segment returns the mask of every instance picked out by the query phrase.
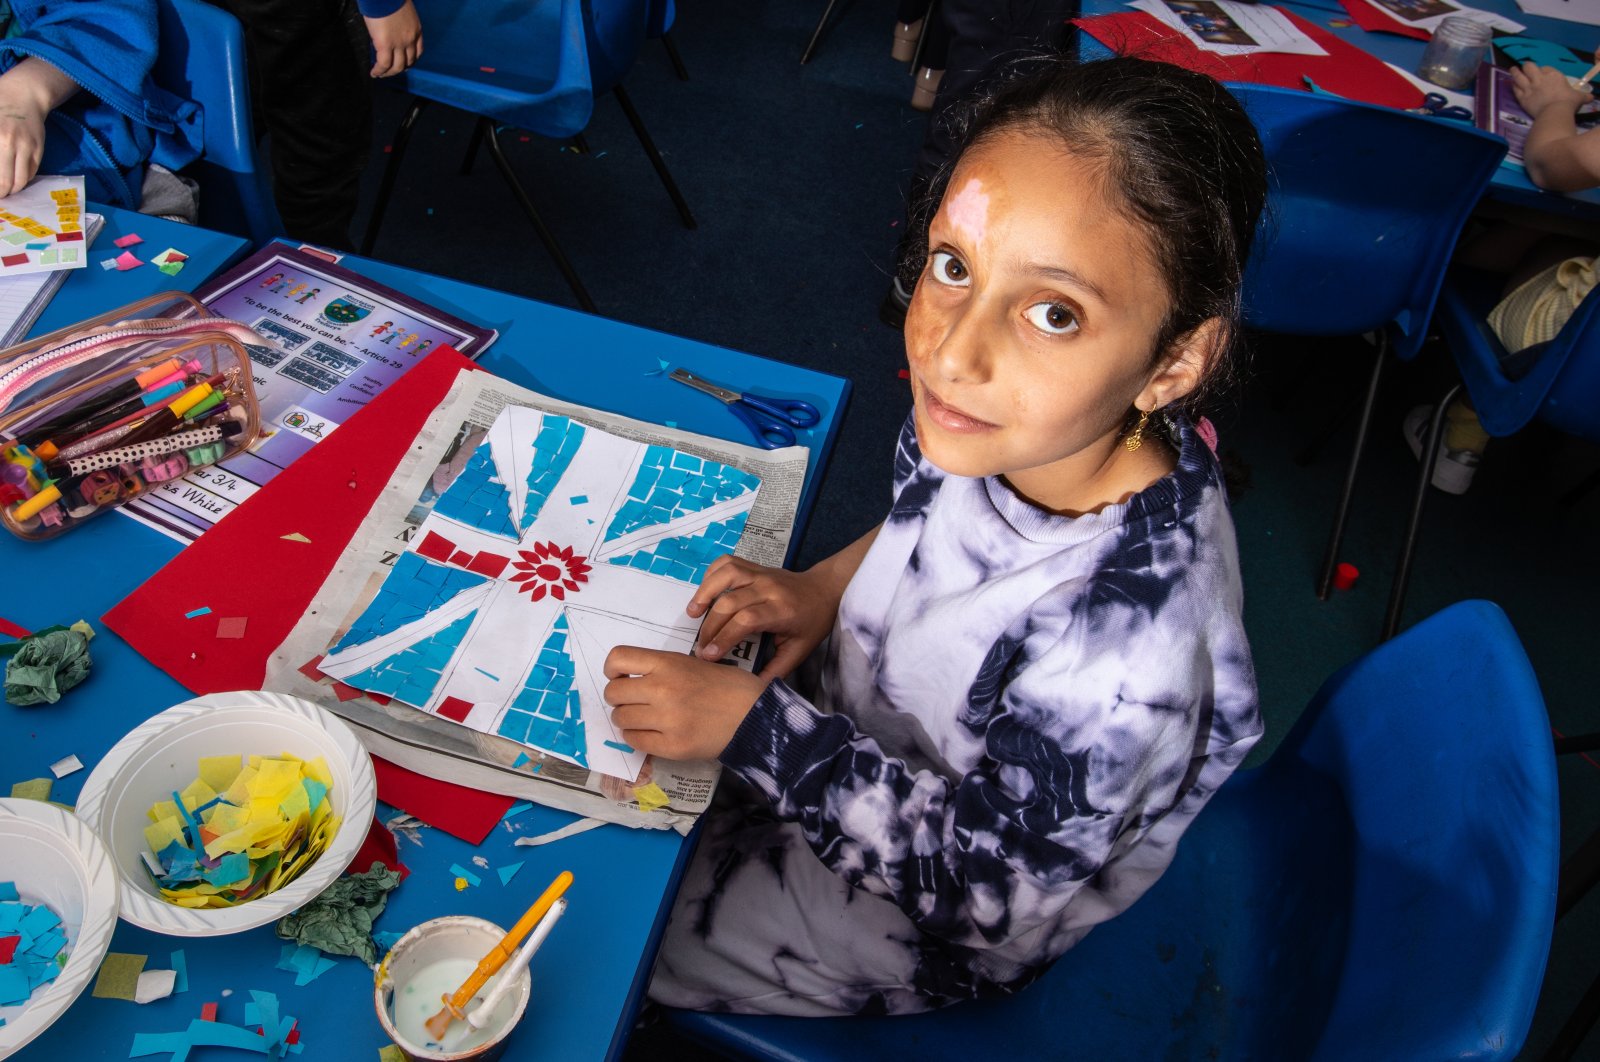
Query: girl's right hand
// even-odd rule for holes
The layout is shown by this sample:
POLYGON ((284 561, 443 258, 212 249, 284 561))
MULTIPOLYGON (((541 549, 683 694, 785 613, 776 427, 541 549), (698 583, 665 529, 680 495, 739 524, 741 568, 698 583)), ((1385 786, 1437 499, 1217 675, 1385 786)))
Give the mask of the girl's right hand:
POLYGON ((1537 119, 1540 113, 1551 107, 1559 107, 1563 113, 1575 113, 1579 107, 1593 98, 1588 91, 1573 88, 1566 75, 1553 68, 1539 66, 1530 62, 1524 62, 1510 72, 1513 94, 1518 104, 1531 116, 1537 119))
POLYGON ((725 554, 713 562, 685 611, 692 617, 706 616, 700 629, 698 656, 707 661, 718 661, 732 648, 753 634, 768 633, 774 635, 775 653, 759 676, 769 680, 789 673, 805 659, 830 632, 839 606, 839 595, 830 589, 829 581, 809 573, 798 573, 767 567, 725 554))

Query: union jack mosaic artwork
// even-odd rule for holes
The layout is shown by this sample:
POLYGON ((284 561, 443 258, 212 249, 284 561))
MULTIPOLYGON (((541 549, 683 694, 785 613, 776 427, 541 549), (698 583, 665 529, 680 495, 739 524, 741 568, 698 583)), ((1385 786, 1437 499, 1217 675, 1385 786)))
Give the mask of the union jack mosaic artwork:
POLYGON ((736 548, 759 485, 758 478, 737 468, 671 448, 633 442, 563 416, 512 406, 503 412, 392 567, 374 598, 319 664, 322 672, 358 689, 387 696, 478 731, 504 737, 607 774, 633 780, 644 760, 612 727, 603 697, 603 663, 611 648, 623 644, 687 652, 699 627, 683 610, 710 562, 736 548))

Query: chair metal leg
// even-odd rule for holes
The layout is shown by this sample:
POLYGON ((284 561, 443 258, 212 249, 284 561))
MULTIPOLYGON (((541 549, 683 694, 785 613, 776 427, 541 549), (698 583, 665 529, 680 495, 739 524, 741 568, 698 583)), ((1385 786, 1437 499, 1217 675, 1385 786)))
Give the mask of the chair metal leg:
MULTIPOLYGON (((1556 918, 1561 919, 1600 882, 1600 831, 1595 831, 1561 864, 1558 886, 1556 918)), ((1543 1058, 1543 1062, 1565 1062, 1577 1056, 1578 1050, 1600 1017, 1600 977, 1590 986, 1551 1044, 1543 1058)))
POLYGON ((1570 508, 1575 505, 1590 493, 1600 486, 1600 469, 1598 469, 1564 494, 1558 500, 1558 506, 1562 508, 1570 508))
POLYGON ((381 181, 377 199, 359 250, 360 255, 370 256, 377 235, 383 219, 414 124, 428 101, 420 97, 413 97, 412 105, 398 127, 391 143, 390 156, 381 181))
POLYGON ((1402 615, 1411 566, 1425 501, 1437 460, 1437 452, 1443 434, 1447 410, 1450 404, 1463 388, 1459 383, 1449 390, 1434 409, 1420 456, 1417 486, 1397 568, 1393 582, 1381 639, 1387 641, 1397 633, 1402 615))
POLYGON ((467 176, 471 174, 476 158, 484 137, 484 128, 486 123, 491 123, 491 119, 481 116, 476 123, 459 171, 460 175, 467 176))
POLYGON ((697 229, 697 223, 657 149, 622 86, 618 84, 613 89, 613 94, 628 120, 637 138, 647 154, 657 174, 674 204, 685 227, 689 229, 697 229))
POLYGON ((829 0, 800 59, 802 65, 808 63, 814 54, 817 48, 837 5, 838 0, 829 0))
POLYGON ((939 0, 930 0, 925 9, 923 19, 923 31, 918 37, 910 64, 910 75, 915 78, 922 65, 921 58, 930 34, 931 20, 940 17, 939 0))
POLYGON ((685 81, 690 80, 688 71, 681 57, 669 32, 662 35, 660 39, 668 55, 678 80, 685 81))
POLYGON ((1543 1062, 1568 1062, 1575 1057, 1584 1040, 1600 1016, 1600 977, 1597 977, 1588 988, 1577 1007, 1562 1027, 1543 1058, 1543 1062))
POLYGON ((1330 593, 1357 475, 1387 354, 1388 339, 1387 331, 1380 331, 1376 355, 1364 402, 1358 422, 1356 435, 1331 530, 1316 588, 1318 598, 1326 601, 1330 593))
POLYGON ((563 251, 546 225, 512 169, 502 149, 491 121, 484 126, 485 136, 490 155, 533 225, 541 241, 556 263, 564 278, 576 297, 581 308, 590 313, 598 313, 594 303, 563 251))
POLYGON ((591 148, 583 134, 580 132, 573 135, 571 139, 572 143, 579 153, 586 155, 592 154, 591 148))
POLYGON ((1600 731, 1586 734, 1572 735, 1562 738, 1557 738, 1554 742, 1555 755, 1575 754, 1600 750, 1600 731))

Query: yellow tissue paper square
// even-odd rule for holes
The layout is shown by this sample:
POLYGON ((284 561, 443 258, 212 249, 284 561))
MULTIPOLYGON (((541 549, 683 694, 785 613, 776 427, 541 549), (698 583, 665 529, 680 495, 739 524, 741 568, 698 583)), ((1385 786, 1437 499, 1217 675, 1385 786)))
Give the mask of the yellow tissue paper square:
POLYGON ((203 757, 199 761, 199 778, 217 793, 226 793, 242 770, 242 759, 238 756, 203 757))
POLYGON ((183 803, 183 807, 191 814, 195 813, 199 808, 215 799, 218 794, 201 779, 197 778, 180 792, 179 796, 183 803))
POLYGON ((153 822, 172 817, 177 817, 181 814, 175 803, 171 801, 159 801, 150 809, 149 816, 153 822))
POLYGON ((182 820, 174 815, 162 819, 145 828, 144 835, 152 851, 158 854, 162 852, 174 841, 187 845, 189 841, 183 836, 182 820))
POLYGON ((633 791, 641 810, 648 812, 667 805, 671 800, 656 782, 651 782, 646 785, 635 787, 633 791))
POLYGON ((256 776, 248 785, 253 804, 255 799, 269 799, 275 804, 285 796, 291 787, 297 784, 301 777, 301 762, 279 759, 262 760, 256 776))

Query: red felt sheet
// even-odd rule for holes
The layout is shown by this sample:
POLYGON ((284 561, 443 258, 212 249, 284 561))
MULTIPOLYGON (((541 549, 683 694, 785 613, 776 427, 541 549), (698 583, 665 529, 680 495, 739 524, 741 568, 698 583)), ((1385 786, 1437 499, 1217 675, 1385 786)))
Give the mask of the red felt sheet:
POLYGON ((474 363, 448 347, 427 355, 324 440, 301 457, 104 615, 104 622, 150 662, 196 693, 260 689, 269 655, 288 636, 427 419, 441 401, 458 372, 474 363), (186 612, 215 599, 216 575, 226 573, 229 596, 217 615, 181 622, 186 612), (248 618, 242 637, 218 639, 219 616, 248 618), (196 599, 196 587, 206 588, 207 601, 196 599), (282 537, 296 533, 310 540, 304 543, 282 537))
MULTIPOLYGON (((152 663, 196 694, 262 687, 268 657, 290 633, 426 421, 461 370, 475 368, 470 360, 445 346, 430 353, 341 426, 105 614, 103 622, 152 663), (196 607, 195 587, 215 588, 217 572, 227 573, 227 615, 248 618, 241 638, 217 638, 218 618, 183 621, 184 613, 196 607), (310 541, 284 539, 295 532, 310 541)), ((513 800, 416 775, 374 757, 380 799, 458 837, 479 844, 513 800)))
POLYGON ((1225 81, 1241 81, 1304 89, 1307 76, 1325 91, 1346 98, 1405 109, 1421 106, 1422 93, 1380 60, 1289 11, 1278 10, 1328 53, 1324 57, 1263 52, 1237 56, 1224 56, 1200 50, 1186 37, 1143 11, 1130 11, 1075 20, 1075 25, 1116 53, 1167 62, 1225 81))

